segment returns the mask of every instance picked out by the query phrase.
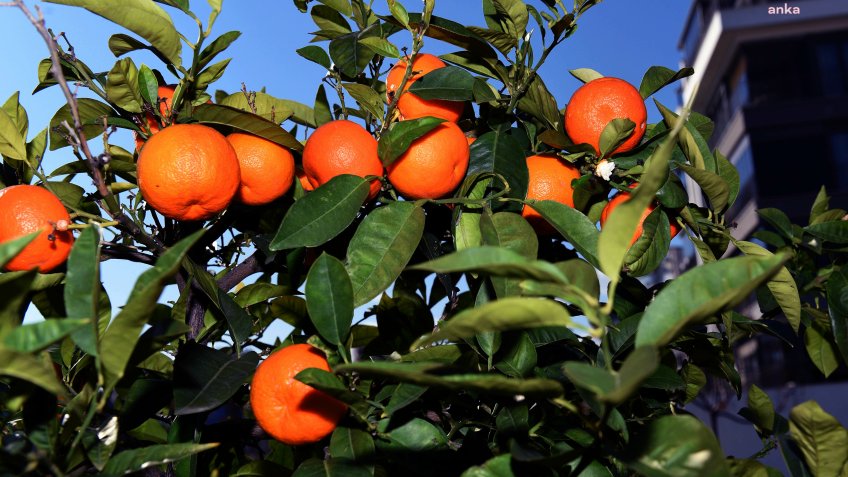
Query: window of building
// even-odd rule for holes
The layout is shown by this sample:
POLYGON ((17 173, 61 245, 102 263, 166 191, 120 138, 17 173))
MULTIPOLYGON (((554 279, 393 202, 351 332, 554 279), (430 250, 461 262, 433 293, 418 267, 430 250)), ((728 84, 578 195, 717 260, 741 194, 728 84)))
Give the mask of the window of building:
POLYGON ((845 91, 846 82, 845 73, 843 65, 846 51, 845 53, 838 42, 824 42, 815 45, 815 56, 818 68, 820 85, 823 96, 837 96, 843 94, 845 91))
POLYGON ((841 190, 848 191, 848 132, 840 132, 830 136, 831 157, 835 172, 833 180, 837 189, 841 190))

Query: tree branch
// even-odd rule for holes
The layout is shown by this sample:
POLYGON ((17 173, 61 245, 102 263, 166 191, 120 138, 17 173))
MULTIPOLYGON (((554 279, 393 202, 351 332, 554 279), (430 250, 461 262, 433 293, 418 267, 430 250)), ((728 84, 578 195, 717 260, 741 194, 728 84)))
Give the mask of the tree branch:
POLYGON ((228 272, 225 276, 218 280, 218 285, 223 291, 228 291, 249 276, 262 271, 265 269, 264 260, 259 259, 260 252, 256 252, 228 272))

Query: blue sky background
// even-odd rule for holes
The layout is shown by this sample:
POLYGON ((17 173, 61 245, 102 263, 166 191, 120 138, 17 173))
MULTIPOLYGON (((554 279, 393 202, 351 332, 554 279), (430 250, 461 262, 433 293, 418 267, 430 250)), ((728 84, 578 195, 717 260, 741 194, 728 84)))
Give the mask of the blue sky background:
MULTIPOLYGON (((638 86, 645 70, 654 64, 676 69, 679 61, 677 43, 690 2, 685 0, 607 0, 589 10, 580 20, 578 30, 551 55, 540 73, 562 108, 580 83, 567 72, 572 69, 589 67, 607 76, 620 77, 638 86)), ((227 0, 213 30, 215 36, 230 30, 242 31, 242 35, 220 59, 233 57, 224 77, 210 87, 210 91, 221 89, 231 93, 238 91, 244 82, 251 91, 266 87, 270 95, 311 104, 325 71, 320 67, 298 56, 295 50, 309 43, 311 31, 318 30, 308 15, 299 13, 291 0, 227 0)), ((30 138, 44 128, 64 100, 58 88, 51 88, 34 95, 30 94, 37 84, 37 64, 48 55, 45 45, 33 27, 17 9, 0 8, 0 87, 0 101, 17 91, 21 92, 21 102, 28 111, 30 122, 30 138)), ((95 71, 108 71, 116 60, 107 47, 108 36, 115 33, 129 33, 116 25, 79 8, 30 1, 28 5, 41 7, 48 26, 56 32, 65 32, 79 57, 95 71)), ((110 261, 103 265, 102 277, 115 309, 124 302, 136 278, 146 267, 123 261, 110 261)), ((484 25, 479 0, 437 0, 434 14, 468 25, 484 25)), ((177 10, 164 7, 173 18, 179 30, 193 40, 197 34, 194 22, 177 10)), ((68 148, 48 153, 43 161, 48 172, 73 158, 68 148)), ((144 63, 163 72, 169 82, 174 80, 151 53, 142 52, 132 55, 137 65, 144 63)), ((672 108, 677 105, 676 84, 655 95, 661 102, 672 108)), ((424 51, 436 54, 451 52, 456 48, 427 38, 424 51)), ((191 6, 202 20, 208 17, 209 8, 204 0, 191 0, 191 6)), ((132 140, 128 131, 113 135, 113 142, 131 150, 132 140)), ((408 33, 401 32, 390 38, 398 47, 409 46, 408 33)), ((401 0, 410 12, 420 10, 421 0, 401 0)), ((382 13, 389 11, 384 0, 375 0, 373 8, 382 13)), ((659 115, 649 101, 649 122, 659 121, 659 115)), ((171 287, 162 299, 176 299, 175 287, 171 287)), ((528 0, 541 11, 544 7, 540 0, 528 0)), ((96 150, 100 143, 98 139, 92 143, 96 150)), ((80 96, 86 96, 86 91, 80 90, 80 96)))

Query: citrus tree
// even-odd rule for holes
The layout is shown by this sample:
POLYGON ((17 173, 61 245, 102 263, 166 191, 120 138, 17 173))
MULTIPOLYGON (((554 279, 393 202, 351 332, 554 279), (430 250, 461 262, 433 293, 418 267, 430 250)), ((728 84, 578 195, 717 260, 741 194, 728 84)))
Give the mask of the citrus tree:
POLYGON ((848 358, 845 210, 831 209, 822 190, 806 226, 794 225, 779 210, 760 211, 770 228, 759 233, 760 244, 733 239, 724 215, 739 193, 739 175, 725 156, 706 147, 714 124, 705 116, 655 103, 663 120, 648 125, 645 103, 656 91, 693 73, 650 66, 637 86, 584 67, 571 73, 585 83, 567 102, 554 99, 538 72, 553 50, 568 39, 596 1, 482 0, 482 26, 465 26, 434 14, 435 0, 424 0, 422 12, 410 11, 398 0, 294 0, 316 25, 313 41, 296 52, 327 70, 312 106, 254 91, 212 91, 230 61, 221 57, 239 32, 212 33, 223 2, 210 0, 211 16, 204 22, 181 0, 49 0, 86 9, 130 32, 110 35, 107 46, 118 59, 109 71, 97 72, 61 46, 38 12, 19 0, 5 3, 23 12, 48 45, 36 89, 60 88, 67 99, 42 131, 31 136, 26 112, 13 94, 0 111, 0 294, 0 410, 3 416, 0 468, 13 475, 398 475, 767 475, 776 473, 756 460, 777 447, 794 475, 846 475, 848 431, 812 401, 780 417, 766 394, 752 385, 743 415, 763 438, 763 452, 749 459, 727 458, 712 431, 686 411, 710 379, 744 392, 732 355, 734 342, 770 332, 773 320, 787 320, 825 376, 848 358), (670 281, 648 287, 638 280, 658 268, 676 234, 692 242, 703 264, 670 281), (100 281, 100 262, 111 258, 149 265, 122 306, 112 304, 100 281), (755 292, 765 315, 760 321, 733 310, 755 292), (685 174, 701 186, 707 206, 691 204, 680 180, 685 174), (58 150, 75 158, 52 172, 42 168, 43 155, 58 150), (168 12, 196 20, 198 36, 177 31, 168 12), (117 128, 134 131, 134 151, 112 143, 117 128), (293 329, 285 339, 273 341, 265 331, 280 320, 293 329), (451 45, 457 51, 438 57, 426 52, 431 41, 451 45), (152 51, 159 63, 137 65, 128 52, 152 51), (174 282, 180 299, 161 304, 160 293, 174 282), (34 306, 46 320, 23 325, 23 315, 34 306), (731 244, 742 254, 723 259, 731 244))

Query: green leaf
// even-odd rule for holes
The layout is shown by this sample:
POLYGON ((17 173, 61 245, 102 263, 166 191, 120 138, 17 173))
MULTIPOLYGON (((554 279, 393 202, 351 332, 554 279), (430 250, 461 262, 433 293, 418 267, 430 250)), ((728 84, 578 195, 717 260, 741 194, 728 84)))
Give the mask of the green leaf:
POLYGON ((356 83, 342 83, 345 89, 359 104, 363 109, 371 114, 376 120, 381 120, 384 113, 384 101, 382 96, 369 86, 356 83))
POLYGON ((803 229, 808 233, 824 241, 839 244, 848 244, 848 221, 842 220, 837 220, 835 221, 821 222, 807 226, 803 229))
POLYGON ((388 288, 398 277, 411 258, 418 246, 424 229, 425 217, 423 209, 409 202, 394 202, 386 206, 378 208, 369 213, 358 227, 348 247, 346 265, 353 286, 354 306, 360 306, 368 302, 388 288))
MULTIPOLYGON (((102 117, 113 117, 118 115, 108 104, 89 98, 78 98, 77 102, 80 118, 83 125, 83 131, 87 139, 91 140, 104 132, 102 117)), ((68 105, 63 105, 54 115, 50 122, 50 130, 49 137, 50 151, 55 150, 69 145, 66 139, 67 133, 67 129, 61 124, 66 121, 69 126, 73 128, 73 119, 68 105)))
POLYGON ((729 469, 716 437, 696 417, 688 415, 673 415, 661 417, 651 422, 630 440, 628 466, 639 473, 648 477, 717 477, 729 475, 729 469))
POLYGON ((610 121, 604 128, 601 134, 599 144, 601 157, 606 157, 633 134, 636 124, 628 118, 617 118, 610 121))
POLYGON ((813 363, 822 373, 825 377, 829 377, 839 366, 836 350, 833 343, 827 337, 825 332, 821 330, 816 326, 808 326, 805 331, 804 336, 805 347, 810 358, 813 363))
POLYGON ((448 440, 444 432, 439 428, 429 422, 419 418, 414 418, 403 425, 392 430, 387 436, 389 440, 389 446, 393 448, 401 448, 413 452, 425 452, 447 447, 448 440))
POLYGON ((479 137, 470 147, 470 156, 466 182, 479 180, 496 187, 500 188, 501 181, 489 178, 477 179, 480 175, 498 174, 510 185, 510 191, 506 196, 523 200, 526 196, 529 177, 524 153, 518 141, 509 134, 497 130, 488 132, 479 137))
POLYGON ((668 68, 660 66, 651 66, 645 74, 639 87, 639 91, 643 99, 646 99, 664 87, 676 81, 694 74, 694 70, 689 67, 683 68, 676 72, 668 68))
POLYGON ((332 239, 350 225, 356 217, 369 192, 370 186, 369 182, 360 177, 346 174, 337 176, 294 203, 287 213, 270 245, 270 249, 275 251, 301 247, 312 247, 320 245, 332 239))
POLYGON ((75 242, 67 261, 68 268, 64 290, 64 301, 67 318, 86 318, 90 320, 91 326, 75 332, 72 337, 75 344, 90 355, 99 356, 98 343, 98 336, 100 327, 98 321, 100 314, 98 309, 101 286, 100 279, 100 227, 96 225, 91 225, 82 232, 75 242))
POLYGON ((225 125, 258 136, 298 152, 303 151, 303 145, 293 136, 276 123, 250 113, 231 107, 213 104, 203 104, 194 109, 192 117, 201 123, 225 125))
POLYGON ((786 256, 779 255, 772 257, 737 257, 710 263, 690 270, 668 284, 647 307, 638 328, 636 336, 636 346, 652 345, 660 347, 670 342, 688 325, 733 308, 758 287, 776 274, 787 260, 786 256))
POLYGON ((604 77, 601 73, 589 68, 579 68, 577 69, 569 70, 569 73, 577 79, 585 83, 604 77))
POLYGON ((201 70, 207 66, 216 56, 228 47, 237 39, 241 36, 241 32, 237 31, 229 31, 219 36, 203 49, 199 57, 197 69, 201 70))
POLYGON ((417 340, 410 348, 414 349, 441 340, 453 340, 471 337, 482 332, 503 331, 555 326, 571 328, 574 324, 566 308, 553 300, 535 298, 511 297, 487 303, 481 306, 467 309, 457 314, 449 320, 441 322, 438 330, 417 340))
POLYGON ((0 153, 4 156, 16 159, 23 160, 27 159, 25 139, 10 115, 6 111, 0 110, 0 153))
POLYGON ((221 78, 223 75, 227 66, 230 63, 231 59, 227 59, 209 66, 198 74, 195 81, 196 88, 199 90, 203 90, 207 88, 207 86, 221 78))
POLYGON ((39 275, 35 269, 24 272, 13 272, 0 274, 0 296, 5 297, 0 302, 0 337, 4 336, 10 331, 21 325, 24 318, 22 308, 35 281, 38 275, 39 275))
POLYGON ((563 369, 566 375, 576 385, 595 393, 599 400, 615 405, 619 404, 625 401, 636 392, 642 383, 654 373, 659 365, 659 354, 656 348, 650 347, 644 347, 636 349, 627 357, 619 370, 611 372, 585 363, 572 361, 565 364, 563 369))
POLYGON ((152 50, 160 56, 162 52, 158 52, 149 45, 146 44, 129 35, 123 34, 114 34, 109 37, 108 43, 108 47, 115 57, 119 57, 127 53, 134 51, 148 49, 152 50))
MULTIPOLYGON (((801 304, 798 287, 794 279, 789 271, 785 267, 781 267, 772 279, 767 282, 768 287, 795 332, 798 333, 801 321, 801 304)), ((744 254, 751 256, 773 257, 774 254, 754 243, 745 241, 736 241, 735 244, 744 254)))
POLYGON ((775 469, 766 466, 755 460, 749 459, 743 459, 729 458, 728 463, 730 470, 730 475, 733 477, 778 477, 782 475, 780 472, 775 469))
POLYGON ((767 394, 753 383, 748 390, 747 408, 741 410, 739 414, 746 418, 760 429, 769 432, 774 431, 775 415, 775 411, 773 403, 767 394))
POLYGON ((14 329, 4 337, 3 343, 8 349, 25 353, 35 353, 44 349, 52 344, 61 340, 74 331, 82 327, 91 323, 91 319, 81 319, 68 318, 64 319, 50 319, 37 323, 21 326, 14 329))
POLYGON ((316 45, 309 45, 294 51, 299 55, 314 63, 318 64, 328 70, 332 69, 332 61, 330 61, 330 57, 324 49, 316 45))
POLYGON ((844 362, 848 363, 848 269, 841 268, 831 273, 826 285, 827 301, 830 320, 835 342, 844 362))
POLYGON ((713 209, 718 212, 725 210, 729 203, 730 191, 728 184, 720 175, 701 169, 684 164, 678 164, 679 168, 687 173, 698 184, 709 199, 713 209))
POLYGON ((474 77, 469 73, 461 68, 453 66, 448 66, 431 71, 420 78, 411 85, 408 91, 425 100, 432 100, 434 99, 456 101, 469 101, 474 99, 473 91, 474 81, 474 77))
POLYGON ((206 443, 202 444, 186 443, 156 445, 123 451, 113 456, 102 470, 104 475, 122 475, 137 472, 157 465, 174 462, 204 451, 217 447, 219 443, 206 443))
POLYGON ((174 402, 176 415, 194 414, 212 410, 230 399, 243 385, 252 374, 259 363, 259 356, 254 352, 248 352, 236 358, 223 351, 204 346, 190 341, 179 348, 174 364, 174 402))
POLYGON ((322 125, 332 121, 333 117, 331 109, 324 85, 321 83, 316 93, 313 110, 316 125, 320 127, 322 125))
POLYGON ((368 29, 358 32, 349 33, 338 37, 331 40, 328 48, 330 56, 336 67, 343 75, 349 78, 353 78, 363 71, 374 56, 374 51, 369 47, 359 41, 375 34, 378 30, 373 25, 368 29))
POLYGON ((59 380, 56 375, 51 362, 41 358, 47 358, 43 354, 39 356, 24 352, 0 348, 0 376, 11 376, 36 385, 53 394, 59 396, 63 396, 67 394, 64 386, 59 380))
POLYGON ((384 414, 390 416, 399 410, 404 408, 416 402, 429 389, 425 386, 419 386, 414 384, 402 383, 396 386, 384 411, 384 414))
POLYGON ((582 213, 564 204, 554 201, 547 200, 534 202, 532 207, 547 221, 590 263, 595 267, 599 267, 598 250, 599 233, 597 227, 582 213))
POLYGON ((740 178, 737 168, 722 154, 717 149, 714 153, 717 167, 717 172, 728 188, 727 208, 731 207, 735 203, 740 191, 740 178))
POLYGON ((138 72, 136 66, 130 58, 124 58, 117 61, 108 74, 107 81, 105 87, 106 95, 110 101, 126 111, 138 113, 142 112, 143 99, 138 87, 138 72))
POLYGON ((446 121, 442 119, 428 116, 416 119, 397 122, 391 125, 389 130, 380 139, 378 145, 378 155, 384 166, 388 166, 405 153, 413 142, 430 132, 440 124, 446 121))
POLYGON ((785 213, 777 209, 771 208, 763 208, 757 210, 757 214, 769 225, 785 238, 790 239, 794 238, 793 226, 791 221, 785 213))
POLYGON ((2 268, 25 248, 31 242, 42 232, 38 231, 0 244, 0 268, 2 268))
POLYGON ((409 22, 409 15, 407 11, 403 5, 399 1, 395 0, 388 0, 390 10, 392 17, 400 23, 405 29, 410 29, 409 22))
MULTIPOLYGON (((429 372, 441 369, 440 365, 429 363, 399 363, 385 362, 362 362, 340 365, 334 368, 336 372, 355 372, 367 376, 382 377, 423 386, 430 386, 453 391, 473 391, 496 395, 513 396, 519 394, 529 398, 536 397, 553 397, 560 396, 563 391, 562 386, 555 380, 537 378, 525 379, 516 379, 497 374, 434 374, 429 372)), ((439 346, 434 349, 443 348, 439 346)))
POLYGON ((817 195, 813 205, 811 209, 809 221, 810 224, 815 223, 820 216, 829 210, 829 202, 830 198, 827 193, 825 186, 822 186, 820 190, 817 195))
POLYGON ((252 112, 255 108, 255 114, 263 118, 276 124, 280 123, 292 116, 293 111, 287 107, 290 105, 284 100, 279 99, 265 93, 259 92, 250 92, 251 103, 248 102, 248 98, 242 91, 228 96, 219 102, 220 105, 233 107, 246 112, 252 112))
POLYGON ((537 354, 534 344, 529 337, 527 333, 520 333, 519 338, 516 343, 502 354, 501 358, 495 365, 496 368, 506 375, 515 378, 521 378, 529 375, 537 363, 537 354))
MULTIPOLYGON (((705 170, 711 172, 717 172, 716 164, 708 145, 706 141, 700 132, 692 122, 687 121, 677 136, 677 141, 681 149, 691 165, 698 169, 705 170)), ((671 129, 679 120, 678 115, 674 113, 654 99, 654 101, 663 117, 665 125, 671 129)))
POLYGON ((153 105, 158 103, 158 81, 153 71, 146 65, 142 64, 142 65, 138 73, 138 90, 145 103, 153 105))
POLYGON ((569 283, 564 275, 554 266, 547 262, 541 261, 530 261, 524 256, 505 248, 489 246, 483 246, 461 250, 409 268, 413 270, 423 270, 443 274, 462 272, 471 273, 481 273, 493 276, 527 279, 565 284, 569 283))
MULTIPOLYGON (((528 222, 517 213, 503 212, 492 214, 485 209, 480 221, 480 225, 483 241, 486 245, 516 252, 529 261, 535 261, 538 253, 538 239, 533 229, 528 222)), ((492 283, 496 296, 500 298, 521 294, 519 280, 493 276, 492 283)))
POLYGON ((601 271, 609 277, 614 286, 619 280, 620 271, 631 246, 631 240, 641 220, 641 216, 654 200, 656 193, 669 176, 669 161, 673 152, 677 135, 681 130, 682 124, 679 120, 671 132, 654 151, 646 162, 645 171, 641 177, 640 184, 630 195, 629 199, 612 210, 598 238, 598 257, 601 271))
POLYGON ((98 471, 103 469, 117 446, 119 430, 117 416, 112 416, 97 428, 91 428, 83 430, 82 442, 86 455, 98 471))
POLYGON ((521 96, 517 108, 532 115, 541 121, 553 130, 558 131, 562 130, 562 123, 563 117, 559 109, 557 101, 545 84, 540 75, 535 75, 527 89, 525 94, 521 96))
POLYGON ((125 306, 109 325, 100 342, 101 357, 105 373, 107 386, 114 386, 123 375, 127 364, 137 341, 162 291, 179 269, 182 261, 190 249, 205 231, 201 230, 185 238, 164 252, 154 266, 146 271, 138 278, 125 306))
POLYGON ((512 456, 509 454, 504 454, 490 459, 481 466, 476 466, 468 468, 462 475, 461 477, 515 477, 511 467, 512 456))
POLYGON ((844 466, 848 460, 848 431, 834 417, 827 413, 814 401, 808 401, 794 407, 790 414, 789 425, 791 434, 801 451, 807 464, 813 475, 820 476, 832 476, 843 475, 844 466))
POLYGON ((82 7, 117 24, 126 28, 150 42, 152 46, 163 53, 165 57, 176 67, 182 66, 180 56, 182 47, 180 37, 169 15, 151 0, 47 0, 53 3, 82 7))
POLYGON ((2 106, 2 110, 7 113, 9 117, 16 126, 21 136, 24 140, 26 139, 29 125, 29 121, 27 113, 24 107, 21 105, 19 100, 20 92, 18 91, 12 94, 2 106))
POLYGON ((318 257, 309 270, 306 281, 305 290, 307 307, 311 321, 320 335, 328 342, 340 346, 346 343, 352 321, 354 308, 354 292, 350 278, 343 263, 325 252, 318 257))
POLYGON ((377 37, 367 37, 359 40, 359 43, 364 45, 371 49, 376 54, 389 58, 400 58, 400 53, 397 47, 387 40, 377 37))
POLYGON ((353 462, 366 463, 373 462, 375 458, 375 449, 374 440, 369 433, 363 430, 340 426, 334 430, 330 440, 329 452, 333 459, 341 459, 355 463, 353 462))

